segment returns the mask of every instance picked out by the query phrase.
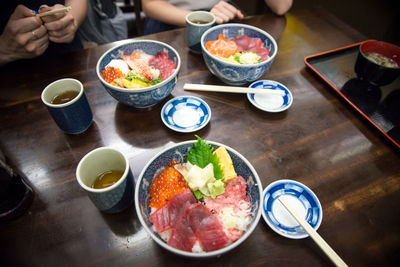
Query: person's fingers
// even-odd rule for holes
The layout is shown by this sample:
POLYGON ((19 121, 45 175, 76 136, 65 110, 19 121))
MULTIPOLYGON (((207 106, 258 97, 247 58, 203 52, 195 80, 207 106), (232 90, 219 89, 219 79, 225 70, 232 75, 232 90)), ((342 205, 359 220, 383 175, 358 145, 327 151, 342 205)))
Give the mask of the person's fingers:
POLYGON ((14 39, 17 45, 22 47, 26 45, 27 45, 28 42, 33 41, 40 39, 45 36, 48 38, 47 35, 47 30, 42 24, 40 27, 34 28, 30 31, 23 32, 19 32, 14 35, 13 34, 13 39, 14 39))
POLYGON ((42 23, 42 21, 37 17, 35 15, 33 11, 22 5, 18 5, 16 9, 15 9, 8 22, 5 29, 5 32, 8 32, 14 36, 18 34, 23 33, 29 32, 43 24, 42 23))
POLYGON ((26 17, 21 19, 15 20, 10 20, 7 25, 6 28, 8 32, 14 36, 32 31, 32 30, 36 29, 41 26, 41 24, 37 22, 36 18, 34 17, 26 17))
POLYGON ((13 13, 10 17, 10 19, 18 19, 22 18, 35 16, 35 11, 34 11, 30 9, 25 6, 21 5, 18 5, 15 9, 13 13))
POLYGON ((74 33, 72 31, 68 31, 67 33, 61 36, 53 36, 49 35, 50 42, 51 41, 57 43, 68 43, 72 41, 74 37, 74 33))
POLYGON ((71 22, 70 24, 67 24, 66 27, 63 28, 59 30, 55 31, 49 31, 49 36, 54 37, 61 37, 66 35, 70 33, 70 32, 74 32, 74 26, 71 22))
POLYGON ((24 47, 28 57, 35 57, 40 55, 44 53, 47 48, 49 44, 49 41, 47 37, 44 37, 38 40, 32 41, 31 41, 24 47))
POLYGON ((40 55, 44 53, 44 52, 47 48, 49 44, 49 39, 47 35, 44 36, 36 41, 36 47, 37 45, 36 53, 40 53, 38 54, 36 55, 40 55))
MULTIPOLYGON (((58 13, 51 15, 49 15, 41 17, 41 18, 43 21, 43 22, 47 23, 59 20, 67 14, 66 12, 61 12, 63 13, 58 13)), ((39 13, 44 13, 53 10, 58 9, 66 7, 65 6, 58 4, 55 5, 51 7, 47 7, 47 6, 41 10, 39 10, 39 13)))
POLYGON ((225 22, 228 22, 229 21, 229 17, 227 16, 223 13, 218 10, 213 10, 210 12, 214 14, 216 18, 216 22, 217 24, 221 24, 225 22))
POLYGON ((236 17, 240 19, 243 19, 244 17, 243 12, 242 14, 241 10, 237 10, 236 17))
POLYGON ((216 16, 216 20, 217 24, 228 22, 236 17, 241 18, 243 18, 243 14, 237 9, 233 6, 225 2, 221 1, 211 9, 211 13, 212 13, 216 16))
POLYGON ((220 6, 219 7, 223 9, 225 9, 231 12, 232 13, 236 13, 236 12, 238 9, 232 5, 224 1, 219 2, 220 4, 220 6))
POLYGON ((235 12, 230 11, 232 10, 227 9, 224 7, 220 7, 216 9, 217 13, 218 11, 221 16, 222 14, 224 18, 230 20, 234 18, 236 13, 236 9, 235 12))
POLYGON ((45 23, 45 27, 46 27, 48 31, 58 31, 62 30, 67 27, 71 24, 73 25, 74 21, 74 19, 72 15, 68 14, 55 21, 45 23))
POLYGON ((45 5, 41 5, 39 8, 38 13, 41 14, 39 13, 44 13, 52 10, 51 9, 48 5, 43 4, 45 5))
MULTIPOLYGON (((31 31, 31 33, 33 37, 32 39, 35 40, 40 39, 44 36, 47 35, 47 30, 42 24, 40 27, 35 29, 31 31)), ((48 38, 47 36, 46 38, 48 38)))

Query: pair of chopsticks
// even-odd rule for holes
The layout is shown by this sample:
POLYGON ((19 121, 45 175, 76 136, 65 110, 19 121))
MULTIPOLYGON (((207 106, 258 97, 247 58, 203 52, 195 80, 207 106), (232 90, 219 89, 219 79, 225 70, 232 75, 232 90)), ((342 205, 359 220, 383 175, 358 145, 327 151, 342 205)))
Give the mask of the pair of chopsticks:
POLYGON ((328 244, 310 225, 291 205, 289 201, 286 199, 284 195, 283 195, 278 198, 280 202, 289 212, 296 220, 309 235, 314 241, 325 253, 335 265, 339 267, 343 267, 348 266, 339 256, 328 244))
POLYGON ((217 92, 239 93, 262 93, 275 94, 283 96, 286 94, 284 90, 278 89, 266 89, 250 88, 246 87, 224 86, 208 85, 200 84, 188 84, 188 83, 183 86, 184 90, 200 91, 217 92))
POLYGON ((58 13, 67 12, 71 10, 73 8, 70 6, 62 8, 52 10, 47 12, 41 13, 36 15, 37 17, 41 17, 49 15, 52 15, 58 13))

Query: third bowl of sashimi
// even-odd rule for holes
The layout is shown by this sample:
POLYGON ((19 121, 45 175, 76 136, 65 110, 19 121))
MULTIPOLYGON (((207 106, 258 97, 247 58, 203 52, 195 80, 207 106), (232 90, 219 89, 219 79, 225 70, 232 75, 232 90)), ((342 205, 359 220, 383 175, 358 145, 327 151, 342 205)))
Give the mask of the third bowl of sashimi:
POLYGON ((171 93, 175 86, 178 78, 181 64, 180 56, 174 48, 167 44, 159 41, 151 40, 132 40, 107 50, 97 61, 96 72, 99 79, 109 94, 120 102, 138 108, 148 108, 160 102, 164 99, 171 93))
POLYGON ((270 67, 277 54, 278 48, 276 41, 270 34, 256 27, 243 24, 229 23, 212 27, 203 34, 201 39, 202 53, 206 64, 211 73, 216 76, 225 83, 232 85, 243 85, 259 79, 270 67))
POLYGON ((195 258, 213 257, 227 252, 240 245, 254 230, 261 216, 261 210, 262 186, 257 172, 247 159, 235 150, 225 145, 214 142, 206 142, 201 140, 182 142, 166 148, 151 159, 142 171, 136 184, 135 193, 135 206, 138 217, 142 225, 156 243, 169 251, 179 255, 195 258), (226 166, 226 154, 230 158, 234 171, 224 169, 222 173, 229 176, 229 181, 220 182, 228 179, 225 175, 222 180, 213 180, 211 187, 208 183, 209 191, 203 191, 204 187, 192 192, 194 181, 187 177, 194 177, 196 172, 200 170, 206 173, 210 166, 198 170, 197 166, 187 164, 193 157, 193 147, 197 146, 200 142, 204 142, 220 159, 226 166), (224 192, 212 191, 212 186, 220 183, 224 183, 224 192), (215 237, 208 236, 210 230, 206 227, 212 227, 215 237), (168 196, 171 190, 178 190, 173 197, 168 196), (202 220, 207 220, 209 226, 205 227, 202 220), (197 196, 198 192, 205 193, 201 196, 197 196), (208 197, 207 192, 212 192, 208 197), (169 187, 174 189, 165 190, 169 187), (188 170, 188 166, 193 169, 188 170), (158 185, 161 189, 156 189, 158 185))

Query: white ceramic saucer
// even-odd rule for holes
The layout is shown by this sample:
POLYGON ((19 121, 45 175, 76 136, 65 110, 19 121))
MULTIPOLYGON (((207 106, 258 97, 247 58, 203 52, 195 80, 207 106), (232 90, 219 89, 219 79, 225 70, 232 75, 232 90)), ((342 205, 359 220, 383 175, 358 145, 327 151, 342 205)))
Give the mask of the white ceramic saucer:
POLYGON ((247 96, 248 100, 256 107, 261 110, 269 112, 279 112, 283 111, 287 109, 291 106, 293 101, 293 97, 290 91, 287 87, 280 83, 275 81, 269 80, 260 80, 252 83, 249 87, 252 88, 262 89, 283 90, 286 94, 283 96, 275 94, 260 94, 248 93, 247 96))
POLYGON ((209 123, 211 116, 211 110, 207 103, 201 99, 197 97, 191 96, 179 96, 168 101, 163 107, 161 111, 161 118, 164 124, 169 128, 175 131, 187 133, 196 131, 201 129, 209 123))
POLYGON ((299 239, 309 237, 306 232, 290 214, 282 204, 278 201, 278 197, 282 195, 286 195, 288 199, 299 214, 302 214, 307 222, 316 230, 318 229, 322 221, 322 207, 316 195, 306 186, 294 180, 279 180, 272 183, 266 187, 263 193, 263 204, 262 215, 267 224, 277 233, 288 238, 299 239))

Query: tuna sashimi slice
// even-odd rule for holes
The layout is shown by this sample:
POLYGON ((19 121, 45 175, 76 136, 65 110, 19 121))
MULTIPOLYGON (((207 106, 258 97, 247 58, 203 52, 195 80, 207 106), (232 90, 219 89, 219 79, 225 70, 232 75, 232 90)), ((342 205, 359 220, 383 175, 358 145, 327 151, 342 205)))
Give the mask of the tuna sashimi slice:
POLYGON ((191 252, 194 245, 197 239, 193 232, 193 231, 189 224, 186 214, 186 212, 182 211, 179 218, 177 219, 175 224, 173 227, 172 233, 168 241, 168 245, 169 245, 175 248, 191 252))
POLYGON ((165 205, 161 208, 156 211, 150 216, 150 220, 154 225, 158 232, 163 232, 173 227, 177 219, 181 216, 180 213, 185 210, 186 207, 192 204, 197 202, 193 194, 190 189, 187 189, 181 193, 176 195, 165 205))
POLYGON ((195 203, 186 208, 186 212, 189 224, 198 240, 203 250, 208 251, 213 251, 225 247, 229 242, 228 238, 224 232, 220 223, 216 216, 211 213, 206 207, 200 203, 195 203))
POLYGON ((262 46, 263 48, 263 43, 260 38, 252 38, 245 35, 240 35, 242 36, 235 36, 234 39, 235 42, 238 47, 238 49, 240 52, 247 51, 250 49, 257 47, 261 48, 262 46))
POLYGON ((252 38, 245 35, 241 35, 243 36, 236 36, 235 35, 234 40, 238 47, 239 52, 254 52, 256 53, 261 57, 262 61, 268 59, 270 51, 268 49, 264 48, 263 43, 260 38, 252 38))
POLYGON ((160 70, 161 77, 162 81, 166 80, 168 77, 172 75, 175 70, 176 66, 175 62, 174 62, 168 58, 168 54, 164 52, 158 52, 156 57, 152 58, 149 62, 149 65, 154 67, 155 68, 160 70))

